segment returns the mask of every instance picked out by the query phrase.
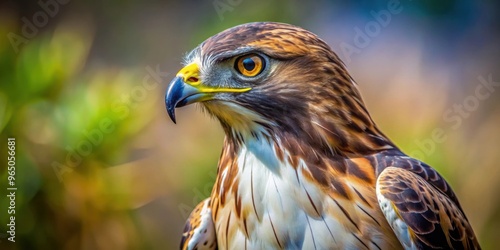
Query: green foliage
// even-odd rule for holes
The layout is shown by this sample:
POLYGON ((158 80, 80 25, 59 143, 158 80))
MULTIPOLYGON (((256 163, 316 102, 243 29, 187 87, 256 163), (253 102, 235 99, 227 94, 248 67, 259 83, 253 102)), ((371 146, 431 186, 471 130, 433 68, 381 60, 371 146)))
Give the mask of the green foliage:
MULTIPOLYGON (((82 244, 106 246, 99 243, 97 238, 87 240, 81 233, 100 229, 110 223, 119 223, 125 227, 123 234, 130 235, 131 240, 126 246, 147 246, 137 238, 141 233, 134 230, 136 222, 130 208, 116 211, 110 219, 107 207, 128 197, 106 195, 107 190, 113 190, 117 184, 103 179, 104 169, 126 159, 131 147, 128 142, 152 120, 151 108, 156 98, 155 89, 144 89, 141 85, 141 77, 137 69, 124 69, 108 66, 84 71, 91 44, 90 35, 80 30, 57 29, 52 35, 43 34, 31 40, 16 55, 9 43, 0 43, 0 130, 1 152, 7 152, 6 143, 8 137, 16 137, 16 188, 16 242, 15 247, 21 249, 48 246, 59 249, 63 248, 74 249, 80 248, 82 244)), ((6 188, 7 171, 1 170, 2 190, 6 188)), ((2 229, 8 222, 7 215, 2 209, 1 219, 2 229)), ((1 209, 8 208, 8 199, 0 199, 1 209)))

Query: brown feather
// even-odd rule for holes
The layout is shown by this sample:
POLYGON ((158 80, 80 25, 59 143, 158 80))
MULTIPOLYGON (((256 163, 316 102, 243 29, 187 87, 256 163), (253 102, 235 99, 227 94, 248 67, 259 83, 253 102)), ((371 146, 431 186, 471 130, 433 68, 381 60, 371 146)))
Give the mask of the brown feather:
POLYGON ((436 242, 425 236, 439 225, 447 240, 445 248, 457 240, 479 248, 476 238, 454 193, 444 179, 432 168, 403 154, 378 128, 370 116, 354 81, 339 58, 326 43, 309 31, 287 24, 266 22, 245 24, 224 31, 206 40, 188 55, 187 62, 200 61, 201 81, 212 86, 232 86, 229 80, 212 71, 231 64, 238 57, 252 52, 269 56, 270 72, 257 82, 236 81, 243 87, 251 87, 251 91, 227 96, 222 99, 203 102, 203 107, 219 120, 226 134, 223 151, 218 166, 218 174, 211 197, 212 214, 221 248, 235 246, 237 236, 244 245, 263 247, 286 248, 298 243, 293 240, 290 231, 279 220, 275 220, 266 209, 277 209, 283 216, 291 211, 301 211, 293 216, 304 215, 311 239, 310 246, 316 247, 329 240, 314 236, 313 229, 321 219, 332 237, 331 245, 340 248, 395 249, 402 247, 379 206, 375 192, 377 185, 383 185, 382 190, 394 203, 400 216, 410 225, 409 233, 416 242, 430 246, 436 242), (257 167, 244 165, 252 141, 270 145, 268 149, 275 154, 270 160, 267 152, 261 156, 253 154, 251 163, 258 161, 266 163, 257 167), (278 209, 285 202, 295 202, 295 207, 278 209), (269 178, 264 190, 258 176, 269 178), (454 221, 436 221, 437 216, 441 218, 454 218, 454 221), (273 231, 270 235, 260 234, 259 229, 273 231), (270 192, 278 200, 266 200, 270 192), (419 227, 423 219, 433 222, 419 227), (416 211, 420 217, 411 217, 410 211, 416 211), (294 190, 291 194, 281 195, 286 190, 294 190), (412 208, 408 202, 417 202, 412 208), (331 231, 331 226, 339 231, 331 231), (251 168, 249 173, 245 169, 251 168))

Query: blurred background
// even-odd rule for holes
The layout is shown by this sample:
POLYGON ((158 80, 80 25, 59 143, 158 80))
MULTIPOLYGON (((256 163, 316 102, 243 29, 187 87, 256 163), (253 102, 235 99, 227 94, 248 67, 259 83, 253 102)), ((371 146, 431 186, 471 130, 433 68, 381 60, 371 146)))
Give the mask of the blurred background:
POLYGON ((420 1, 402 0, 345 2, 341 1, 272 1, 258 0, 164 1, 134 1, 23 0, 0 2, 0 249, 177 249, 185 220, 195 205, 210 194, 224 135, 216 121, 201 113, 194 105, 178 111, 177 126, 168 119, 163 99, 168 82, 180 68, 183 55, 210 36, 235 25, 252 21, 278 21, 299 25, 319 35, 339 54, 358 83, 369 110, 381 129, 407 153, 432 165, 444 175, 456 192, 484 249, 495 249, 500 231, 500 98, 500 26, 497 1, 420 1), (7 140, 10 136, 16 138, 16 243, 7 241, 8 206, 7 191, 7 140))

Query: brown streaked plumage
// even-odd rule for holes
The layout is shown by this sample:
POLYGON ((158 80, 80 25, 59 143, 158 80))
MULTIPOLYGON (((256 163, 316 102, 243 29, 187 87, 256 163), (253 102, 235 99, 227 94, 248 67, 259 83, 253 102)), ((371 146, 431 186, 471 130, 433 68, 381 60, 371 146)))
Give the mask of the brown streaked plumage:
POLYGON ((186 222, 183 235, 181 241, 180 249, 185 250, 189 249, 208 250, 213 250, 217 249, 217 241, 215 233, 215 228, 213 227, 212 214, 210 204, 210 199, 208 198, 198 204, 189 216, 189 220, 186 222))
POLYGON ((180 71, 167 90, 166 103, 169 115, 175 123, 175 108, 200 101, 205 110, 219 120, 226 134, 224 145, 218 168, 218 175, 210 198, 197 207, 188 220, 181 246, 182 249, 191 249, 208 239, 195 232, 214 229, 213 239, 220 249, 432 249, 480 249, 479 244, 457 198, 445 180, 431 167, 402 153, 376 126, 365 107, 355 83, 338 57, 327 44, 309 31, 288 24, 264 22, 244 24, 224 31, 208 39, 192 51, 185 60, 186 66, 180 71), (198 221, 209 212, 212 220, 198 221))

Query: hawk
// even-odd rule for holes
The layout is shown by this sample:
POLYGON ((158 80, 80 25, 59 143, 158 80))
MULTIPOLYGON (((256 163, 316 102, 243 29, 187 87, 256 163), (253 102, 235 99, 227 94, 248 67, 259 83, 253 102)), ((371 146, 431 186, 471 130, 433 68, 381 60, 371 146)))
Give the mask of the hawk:
POLYGON ((175 124, 175 108, 199 102, 205 111, 218 119, 225 133, 224 145, 218 165, 217 177, 210 197, 200 203, 191 214, 186 223, 180 249, 442 249, 480 249, 478 241, 457 197, 443 177, 428 165, 403 153, 379 130, 366 109, 356 84, 339 58, 326 43, 309 31, 288 24, 268 22, 258 22, 236 26, 207 39, 186 56, 185 65, 168 86, 165 99, 168 114, 175 124))

